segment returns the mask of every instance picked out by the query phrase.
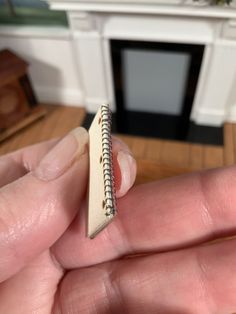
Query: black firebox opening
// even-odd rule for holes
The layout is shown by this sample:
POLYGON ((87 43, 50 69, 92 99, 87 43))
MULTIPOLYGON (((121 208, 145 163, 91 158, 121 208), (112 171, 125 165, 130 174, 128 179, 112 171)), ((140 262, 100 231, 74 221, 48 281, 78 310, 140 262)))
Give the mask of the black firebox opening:
MULTIPOLYGON (((215 144, 222 145, 223 141, 223 133, 222 128, 199 126, 190 121, 190 116, 199 76, 205 46, 201 45, 170 43, 162 43, 141 41, 121 40, 111 40, 110 45, 112 64, 114 90, 116 107, 115 124, 115 131, 119 133, 145 136, 194 142, 208 144, 215 144), (178 114, 174 114, 145 111, 145 104, 142 110, 130 110, 127 105, 124 95, 126 89, 124 76, 125 67, 124 56, 123 52, 128 49, 131 51, 153 51, 164 52, 185 53, 189 55, 189 61, 187 69, 185 86, 182 99, 181 109, 178 114)), ((153 99, 153 103, 158 102, 158 99, 153 99)), ((168 85, 165 90, 168 92, 168 85)))

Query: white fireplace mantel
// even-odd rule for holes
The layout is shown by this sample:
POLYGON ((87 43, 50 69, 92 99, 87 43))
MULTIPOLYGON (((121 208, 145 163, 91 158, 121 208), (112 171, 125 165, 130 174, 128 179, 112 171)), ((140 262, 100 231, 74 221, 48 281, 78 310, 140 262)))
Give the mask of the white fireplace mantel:
POLYGON ((50 3, 52 9, 65 10, 76 10, 94 12, 100 12, 127 13, 151 14, 166 15, 177 15, 218 18, 236 18, 236 1, 233 1, 230 7, 228 6, 210 6, 203 2, 197 3, 192 0, 165 0, 167 1, 159 0, 123 0, 119 1, 115 0, 71 0, 67 1, 63 0, 48 0, 50 3))
POLYGON ((201 4, 194 3, 190 0, 185 1, 177 0, 122 0, 118 1, 112 0, 48 0, 52 9, 59 9, 67 11, 70 24, 77 63, 83 87, 84 101, 89 111, 94 112, 101 103, 108 102, 115 108, 110 50, 110 39, 118 39, 163 42, 198 44, 205 45, 203 60, 191 115, 191 119, 200 124, 219 125, 226 120, 236 121, 236 4, 234 0, 232 7, 211 7, 201 4))

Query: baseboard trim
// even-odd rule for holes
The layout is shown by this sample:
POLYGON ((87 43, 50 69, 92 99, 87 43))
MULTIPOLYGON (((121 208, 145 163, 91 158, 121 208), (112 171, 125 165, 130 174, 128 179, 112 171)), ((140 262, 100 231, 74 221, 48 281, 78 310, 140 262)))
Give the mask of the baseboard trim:
POLYGON ((113 106, 112 103, 105 98, 93 97, 95 98, 89 97, 88 96, 85 100, 85 104, 87 111, 88 112, 92 114, 97 112, 98 109, 102 104, 107 103, 110 105, 110 109, 114 112, 115 111, 113 106))
POLYGON ((75 106, 79 106, 84 105, 84 103, 81 91, 80 91, 76 89, 65 89, 56 87, 54 87, 35 86, 34 88, 39 101, 41 102, 52 103, 67 105, 75 106))
POLYGON ((191 121, 192 121, 199 125, 208 126, 218 127, 222 125, 224 123, 225 119, 225 111, 220 109, 213 109, 207 108, 205 109, 201 108, 199 109, 194 111, 191 115, 191 121))

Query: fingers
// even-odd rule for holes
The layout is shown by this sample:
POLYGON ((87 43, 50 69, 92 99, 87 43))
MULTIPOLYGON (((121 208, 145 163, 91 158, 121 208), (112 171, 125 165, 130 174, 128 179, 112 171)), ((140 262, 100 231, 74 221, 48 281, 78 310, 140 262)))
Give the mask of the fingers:
POLYGON ((129 254, 148 252, 157 252, 186 247, 219 237, 231 235, 236 231, 236 167, 215 170, 173 178, 133 188, 126 196, 118 201, 118 214, 112 223, 100 234, 93 241, 84 237, 85 214, 81 211, 68 230, 53 248, 53 252, 65 268, 72 268, 86 266, 106 261, 129 254))
POLYGON ((23 267, 33 258, 49 247, 58 239, 68 226, 77 212, 85 192, 88 174, 88 134, 83 128, 78 128, 71 132, 54 147, 40 162, 36 169, 12 183, 1 188, 0 195, 0 281, 4 280, 15 273, 23 267))
MULTIPOLYGON (((5 279, 25 265, 31 259, 45 249, 50 247, 66 229, 78 210, 84 196, 87 185, 88 169, 88 133, 81 127, 68 134, 63 140, 53 140, 32 146, 2 157, 2 167, 0 171, 6 174, 0 183, 5 184, 15 181, 3 187, 0 191, 0 281, 5 279)), ((135 162, 128 151, 125 144, 115 142, 114 149, 115 172, 121 175, 117 182, 118 194, 122 195, 129 190, 134 181, 136 173, 135 162), (125 170, 129 176, 131 181, 123 180, 125 170), (117 158, 122 154, 122 158, 117 158)))
POLYGON ((125 195, 128 191, 133 185, 136 177, 137 168, 135 159, 134 159, 130 150, 126 144, 115 137, 113 137, 113 159, 115 179, 116 196, 119 198, 125 195))
POLYGON ((235 296, 236 284, 236 254, 235 250, 236 240, 179 251, 117 261, 69 272, 61 283, 60 292, 55 299, 55 313, 67 313, 72 307, 79 313, 115 313, 154 313, 184 314, 191 313, 199 314, 220 313, 233 313, 236 309, 236 300, 235 296))
MULTIPOLYGON (((0 187, 5 185, 19 178, 35 168, 43 157, 58 143, 59 139, 54 139, 47 141, 27 147, 1 157, 0 160, 0 187)), ((127 145, 118 139, 114 137, 113 140, 113 160, 114 164, 116 195, 117 197, 121 197, 126 194, 135 181, 136 175, 136 163, 127 145)))
POLYGON ((0 187, 1 187, 16 180, 35 168, 43 157, 53 148, 59 140, 54 139, 52 140, 30 146, 19 150, 15 152, 0 157, 0 187))
POLYGON ((35 313, 40 314, 47 313, 51 313, 51 309, 54 301, 54 295, 59 282, 63 275, 63 270, 55 266, 49 253, 49 251, 46 251, 31 262, 19 272, 17 274, 0 284, 0 313, 9 314, 26 314, 35 313))

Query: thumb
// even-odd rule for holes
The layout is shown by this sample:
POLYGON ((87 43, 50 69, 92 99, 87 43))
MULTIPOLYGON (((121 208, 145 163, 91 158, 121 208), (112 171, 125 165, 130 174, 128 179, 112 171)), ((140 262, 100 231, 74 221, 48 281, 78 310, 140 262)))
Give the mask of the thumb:
POLYGON ((88 172, 88 134, 86 130, 82 128, 77 128, 71 132, 60 141, 41 161, 34 171, 30 172, 12 183, 7 185, 0 189, 0 282, 8 278, 22 268, 32 259, 43 251, 51 246, 61 235, 66 229, 74 217, 79 207, 85 192, 87 184, 88 172))

